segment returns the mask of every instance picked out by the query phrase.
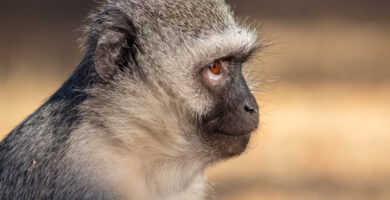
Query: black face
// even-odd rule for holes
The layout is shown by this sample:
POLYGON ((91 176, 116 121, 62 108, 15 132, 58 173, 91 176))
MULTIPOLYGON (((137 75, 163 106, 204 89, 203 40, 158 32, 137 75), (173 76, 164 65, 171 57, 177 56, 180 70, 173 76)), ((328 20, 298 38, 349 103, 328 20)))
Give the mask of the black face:
POLYGON ((202 136, 204 140, 219 156, 224 158, 239 155, 245 150, 250 139, 251 133, 257 129, 259 121, 258 105, 255 99, 251 93, 242 74, 241 66, 241 62, 234 62, 234 60, 229 59, 225 60, 218 60, 209 66, 204 68, 202 74, 202 80, 212 95, 215 103, 213 110, 201 121, 202 136))

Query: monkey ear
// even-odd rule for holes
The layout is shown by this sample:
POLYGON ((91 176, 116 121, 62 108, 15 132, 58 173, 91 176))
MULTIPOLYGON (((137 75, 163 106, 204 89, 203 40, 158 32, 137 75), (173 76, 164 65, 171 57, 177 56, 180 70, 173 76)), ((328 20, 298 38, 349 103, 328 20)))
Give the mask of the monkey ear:
POLYGON ((132 22, 121 12, 117 10, 112 10, 103 14, 99 27, 100 26, 99 36, 97 34, 96 48, 94 52, 94 63, 96 72, 103 80, 107 81, 120 71, 128 71, 132 74, 137 66, 136 55, 138 47, 136 37, 136 31, 132 22))
POLYGON ((95 51, 94 58, 95 68, 97 73, 101 78, 105 80, 109 79, 121 69, 126 62, 125 61, 127 58, 124 52, 124 48, 121 43, 123 40, 123 35, 119 33, 112 31, 106 31, 100 37, 95 51))

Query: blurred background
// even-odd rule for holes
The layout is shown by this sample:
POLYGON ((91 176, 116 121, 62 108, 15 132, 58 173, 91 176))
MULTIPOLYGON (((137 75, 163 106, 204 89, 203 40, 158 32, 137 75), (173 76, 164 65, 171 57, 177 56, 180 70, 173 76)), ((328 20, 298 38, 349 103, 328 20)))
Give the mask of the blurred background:
MULTIPOLYGON (((260 27, 260 37, 272 45, 263 50, 253 64, 258 66, 262 89, 256 95, 262 108, 261 117, 262 125, 251 144, 249 150, 241 157, 220 164, 207 171, 215 185, 215 195, 217 199, 236 200, 327 200, 331 199, 378 200, 390 199, 390 14, 390 0, 227 0, 239 16, 248 17, 247 21, 260 27)), ((81 36, 80 28, 88 12, 96 6, 93 0, 36 0, 32 1, 10 0, 0 0, 0 140, 50 96, 71 74, 80 61, 82 54, 77 41, 81 36)))

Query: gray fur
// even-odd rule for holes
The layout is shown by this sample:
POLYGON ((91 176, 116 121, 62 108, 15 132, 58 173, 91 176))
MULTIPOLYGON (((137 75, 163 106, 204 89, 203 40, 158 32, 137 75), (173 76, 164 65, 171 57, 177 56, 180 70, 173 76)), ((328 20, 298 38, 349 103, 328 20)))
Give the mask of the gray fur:
MULTIPOLYGON (((246 55, 258 47, 255 34, 236 23, 229 7, 221 0, 112 0, 102 4, 100 8, 90 17, 91 23, 86 29, 85 57, 71 78, 40 108, 7 136, 0 144, 0 199, 183 199, 204 199, 208 190, 207 179, 203 174, 205 168, 227 156, 221 156, 220 151, 205 141, 198 125, 216 106, 212 94, 199 82, 198 73, 201 68, 216 59, 231 55, 246 55)), ((233 85, 233 90, 246 90, 246 85, 238 86, 233 85)))

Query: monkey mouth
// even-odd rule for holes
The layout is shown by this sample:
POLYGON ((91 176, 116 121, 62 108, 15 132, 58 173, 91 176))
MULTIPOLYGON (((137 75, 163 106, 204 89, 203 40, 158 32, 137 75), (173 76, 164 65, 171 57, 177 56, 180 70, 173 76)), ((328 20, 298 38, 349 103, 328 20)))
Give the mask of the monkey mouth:
POLYGON ((221 135, 231 137, 247 137, 251 135, 252 133, 252 131, 250 132, 233 133, 228 132, 219 130, 214 130, 214 133, 218 135, 221 135))

